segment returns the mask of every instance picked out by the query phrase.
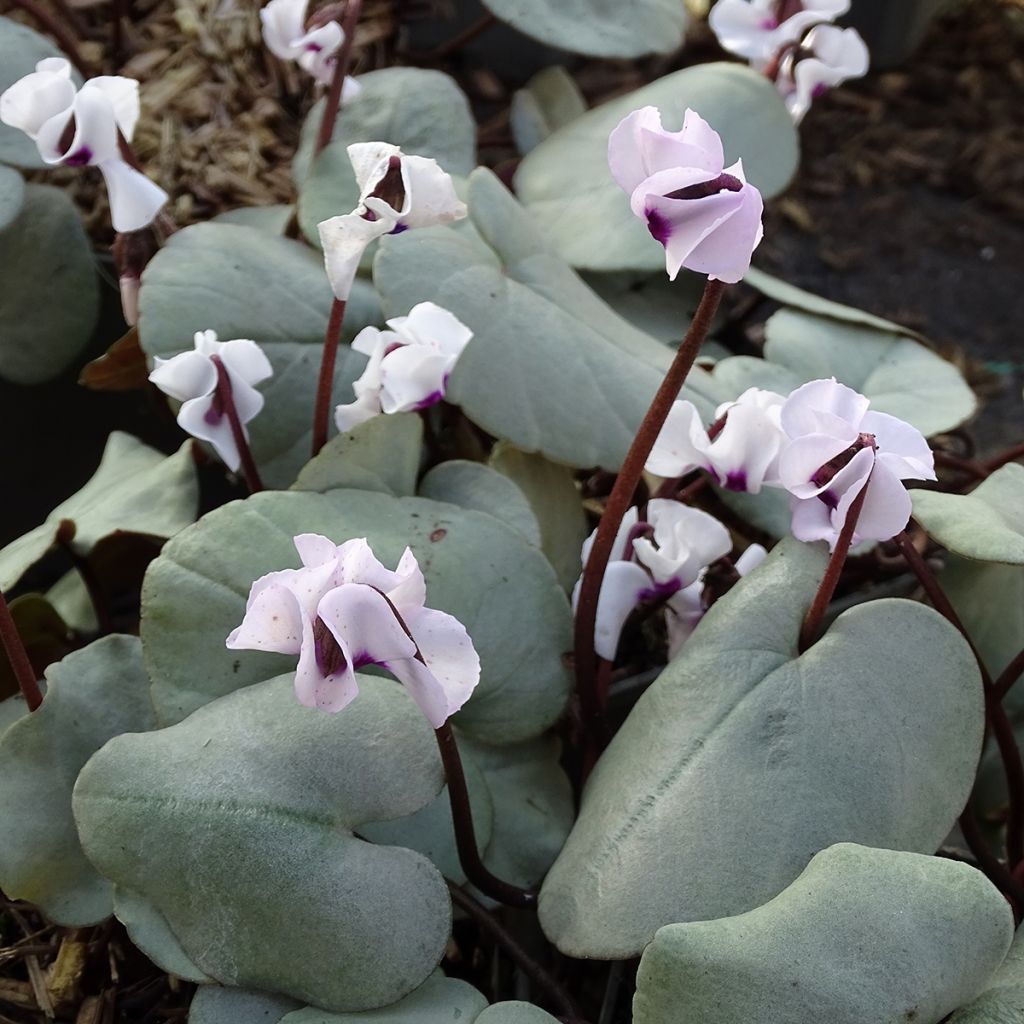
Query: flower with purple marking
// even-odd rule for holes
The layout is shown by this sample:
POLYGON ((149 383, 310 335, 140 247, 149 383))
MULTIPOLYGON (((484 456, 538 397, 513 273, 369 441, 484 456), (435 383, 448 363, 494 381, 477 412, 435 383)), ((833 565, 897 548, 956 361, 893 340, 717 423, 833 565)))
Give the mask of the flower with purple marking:
POLYGON ((426 227, 448 223, 466 216, 467 208, 457 195, 451 178, 433 159, 403 154, 399 147, 381 142, 351 144, 347 150, 361 194, 359 204, 351 213, 331 218, 317 224, 329 279, 336 299, 347 300, 364 251, 373 240, 387 234, 398 234, 410 228, 426 227))
MULTIPOLYGON (((335 19, 306 29, 308 0, 271 0, 260 12, 264 42, 274 55, 285 61, 294 61, 320 84, 325 85, 329 83, 333 75, 337 53, 344 42, 345 34, 335 19)), ((343 106, 361 93, 359 84, 349 76, 343 84, 341 100, 343 106)))
POLYGON ((335 421, 342 434, 376 415, 425 409, 441 401, 445 396, 449 378, 459 358, 474 333, 449 311, 431 302, 424 302, 413 307, 407 316, 392 318, 386 322, 390 330, 381 330, 374 327, 364 328, 351 344, 353 349, 368 356, 369 361, 362 375, 353 385, 356 402, 335 407, 335 421))
POLYGON ((138 231, 151 223, 168 198, 167 193, 121 157, 119 135, 130 143, 139 115, 138 81, 118 76, 101 76, 89 80, 78 90, 75 85, 70 64, 65 58, 47 58, 37 63, 35 71, 15 82, 0 97, 0 121, 21 130, 34 141, 45 163, 77 167, 89 165, 97 167, 103 176, 108 190, 112 222, 116 232, 138 231))
MULTIPOLYGON (((678 594, 698 581, 703 569, 732 550, 732 542, 727 529, 711 515, 671 500, 653 499, 647 503, 643 520, 635 507, 628 510, 619 528, 600 591, 595 628, 595 650, 602 659, 614 660, 623 626, 633 610, 644 603, 670 603, 678 594)), ((582 546, 582 560, 585 568, 596 536, 596 529, 582 546)), ((573 607, 577 604, 582 581, 582 576, 573 592, 573 607)))
POLYGON ((480 659, 464 626, 450 614, 425 607, 426 585, 414 554, 407 547, 395 571, 389 570, 378 560, 364 537, 337 545, 321 535, 305 534, 293 538, 303 567, 270 572, 252 583, 243 621, 228 637, 225 645, 232 650, 260 650, 298 656, 294 687, 300 704, 338 713, 358 696, 357 669, 373 665, 384 668, 403 684, 436 730, 469 699, 480 678, 480 659))
POLYGON ((698 114, 688 109, 680 132, 669 132, 662 127, 660 111, 652 106, 633 111, 613 130, 609 139, 609 162, 613 178, 630 196, 631 211, 645 222, 651 235, 665 247, 668 277, 674 279, 682 267, 732 284, 740 280, 749 268, 751 255, 762 238, 762 199, 757 189, 745 181, 741 160, 725 168, 721 138, 698 114))
POLYGON ((239 339, 220 342, 213 330, 194 333, 194 350, 180 353, 169 359, 155 358, 155 366, 148 379, 162 391, 182 403, 176 421, 190 435, 211 444, 232 473, 239 469, 241 457, 223 401, 222 387, 228 387, 243 433, 248 436, 245 426, 261 411, 265 397, 253 386, 272 376, 273 368, 262 350, 253 340, 239 339))
POLYGON ((821 96, 831 88, 849 79, 860 77, 867 73, 870 59, 867 46, 854 28, 843 29, 830 25, 819 25, 808 32, 798 47, 788 51, 779 63, 776 84, 795 122, 799 123, 809 110, 813 100, 821 96))
POLYGON ((867 488, 852 542, 888 540, 905 528, 911 513, 911 500, 902 480, 936 480, 933 455, 922 433, 904 421, 885 413, 870 411, 868 398, 832 379, 814 380, 793 391, 780 409, 780 424, 789 441, 779 457, 779 480, 792 495, 792 531, 802 541, 827 540, 834 549, 853 501, 867 488))
POLYGON ((696 408, 690 401, 675 401, 646 463, 646 469, 655 475, 667 478, 679 477, 695 469, 704 469, 720 485, 729 490, 758 493, 763 485, 777 483, 779 453, 786 438, 779 421, 779 412, 785 399, 774 392, 751 387, 734 402, 722 405, 716 411, 716 422, 709 433, 706 429, 696 408))

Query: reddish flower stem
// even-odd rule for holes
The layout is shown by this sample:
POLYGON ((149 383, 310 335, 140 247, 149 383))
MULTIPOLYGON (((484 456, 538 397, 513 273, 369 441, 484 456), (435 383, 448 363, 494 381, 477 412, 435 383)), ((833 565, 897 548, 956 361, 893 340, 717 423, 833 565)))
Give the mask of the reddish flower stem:
POLYGON ((241 468, 250 493, 256 493, 264 489, 257 467, 252 455, 246 432, 238 416, 229 376, 219 356, 212 356, 211 359, 217 371, 217 384, 216 393, 220 400, 229 423, 235 443, 240 455, 241 468))
POLYGON ((313 428, 312 455, 316 456, 326 443, 327 439, 336 358, 341 336, 346 307, 346 300, 335 299, 332 305, 326 331, 315 403, 313 428))
POLYGON ((574 640, 576 685, 579 698, 585 742, 599 750, 607 743, 607 727, 597 679, 597 660, 594 643, 598 598, 618 528, 631 503, 647 460, 708 332, 726 286, 724 282, 708 279, 700 303, 683 342, 678 351, 641 424, 619 472, 600 521, 594 543, 584 569, 576 615, 574 640))
POLYGON ((1006 840, 1008 858, 1011 868, 1024 861, 1024 764, 1011 724, 988 671, 973 641, 925 559, 917 550, 907 533, 903 530, 895 539, 909 566, 914 573, 935 609, 957 628, 971 648, 980 671, 984 693, 987 719, 1002 759, 1009 798, 1009 805, 1006 840))
POLYGON ((996 697, 1002 702, 1013 686, 1024 673, 1024 649, 1022 649, 1008 665, 994 682, 994 689, 996 697))
POLYGON ((856 527, 866 496, 870 480, 870 475, 851 505, 825 573, 814 599, 804 618, 799 637, 798 648, 801 654, 808 649, 816 638, 827 609, 836 589, 852 543, 856 527))
POLYGON ((6 652, 8 660, 30 713, 35 710, 42 704, 42 695, 36 676, 4 595, 0 591, 0 639, 6 652))
POLYGON ((314 159, 331 141, 340 105, 344 82, 350 66, 356 26, 360 15, 362 0, 348 0, 341 22, 344 39, 338 52, 333 74, 325 99, 325 104, 314 148, 314 159))
POLYGON ((969 801, 958 821, 962 833, 969 848, 976 858, 979 868, 1005 897, 1014 911, 1015 921, 1019 924, 1024 907, 1024 887, 997 857, 990 850, 980 830, 972 803, 969 801))
POLYGON ((1024 441, 999 454, 983 464, 985 469, 989 474, 1014 460, 1024 457, 1024 441))
POLYGON ((94 75, 94 70, 84 59, 78 49, 77 42, 71 27, 71 20, 63 21, 32 0, 12 0, 13 4, 23 10, 47 32, 54 37, 59 47, 83 77, 87 79, 94 75))

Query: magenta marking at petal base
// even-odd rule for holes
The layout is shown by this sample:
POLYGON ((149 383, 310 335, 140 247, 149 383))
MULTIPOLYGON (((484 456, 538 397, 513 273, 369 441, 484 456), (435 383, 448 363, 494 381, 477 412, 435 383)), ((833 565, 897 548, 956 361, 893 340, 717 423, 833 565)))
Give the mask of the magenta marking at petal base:
POLYGON ((654 582, 652 586, 641 591, 638 596, 641 601, 647 601, 666 600, 682 589, 681 581, 674 578, 661 583, 654 582))
POLYGON ((65 157, 63 162, 68 166, 76 167, 88 165, 93 157, 93 151, 87 146, 82 146, 76 152, 65 157))
POLYGON ((414 411, 419 411, 431 407, 444 399, 444 392, 440 390, 436 390, 427 396, 414 406, 414 411))
POLYGON ((739 492, 746 492, 748 483, 746 470, 728 471, 724 485, 727 490, 739 492))
POLYGON ((645 212, 648 230, 653 237, 664 246, 666 246, 671 236, 671 223, 657 211, 648 209, 645 212))

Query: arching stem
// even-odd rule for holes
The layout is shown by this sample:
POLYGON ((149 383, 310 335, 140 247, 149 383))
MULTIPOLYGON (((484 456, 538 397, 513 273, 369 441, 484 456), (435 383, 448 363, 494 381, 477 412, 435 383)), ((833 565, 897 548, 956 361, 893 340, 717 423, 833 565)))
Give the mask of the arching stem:
POLYGON ((338 52, 332 78, 325 99, 325 104, 314 148, 314 159, 331 141, 340 105, 344 82, 349 70, 356 27, 359 19, 362 4, 362 0, 348 0, 340 23, 345 37, 338 52))
POLYGON ((241 468, 250 492, 254 494, 264 489, 257 467, 252 455, 246 431, 239 418, 233 395, 230 379, 219 356, 212 356, 211 359, 217 371, 217 383, 216 394, 220 401, 225 415, 228 419, 234 442, 239 452, 241 468))
POLYGON ((37 678, 4 595, 0 591, 0 639, 6 652, 7 657, 29 711, 35 711, 40 705, 43 699, 37 678))
POLYGON ((346 300, 334 299, 326 330, 315 402, 312 447, 312 455, 316 456, 326 443, 328 431, 336 358, 341 336, 346 307, 346 300))

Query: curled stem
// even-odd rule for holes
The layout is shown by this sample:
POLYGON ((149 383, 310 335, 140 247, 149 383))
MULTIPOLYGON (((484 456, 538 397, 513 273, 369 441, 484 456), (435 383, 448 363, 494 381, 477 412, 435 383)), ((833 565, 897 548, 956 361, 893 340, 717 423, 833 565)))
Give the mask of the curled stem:
POLYGON ((984 463, 984 469, 989 473, 991 473, 1012 461, 1024 457, 1024 442, 1023 442, 1008 449, 984 463))
POLYGON ((996 696, 1001 702, 1024 672, 1024 649, 1022 649, 1012 660, 994 682, 994 688, 996 696))
POLYGON ((356 26, 358 21, 363 0, 348 0, 341 22, 344 39, 338 52, 331 81, 325 99, 325 104, 314 148, 314 158, 330 143, 338 113, 345 79, 350 66, 356 26))
POLYGON ((0 591, 0 639, 6 652, 8 660, 30 713, 40 706, 43 699, 36 675, 4 595, 0 591))
POLYGON ((257 467, 252 455, 247 434, 239 418, 234 401, 230 379, 219 356, 212 356, 211 360, 216 368, 217 376, 216 394, 228 419, 234 441, 239 452, 241 467, 250 493, 256 493, 264 489, 257 467))
POLYGON ((575 621, 575 672, 586 743, 602 748, 607 740, 607 726, 597 680, 597 660, 594 644, 596 618, 599 594, 619 526, 632 500, 647 460, 675 400, 693 364, 710 327, 725 288, 724 282, 708 279, 700 303, 686 336, 676 355, 643 420, 623 463, 605 507, 589 557, 584 568, 575 621))
POLYGON ((312 455, 316 456, 326 443, 327 439, 334 373, 338 348, 341 336, 346 307, 346 300, 334 299, 326 330, 314 410, 312 455))

